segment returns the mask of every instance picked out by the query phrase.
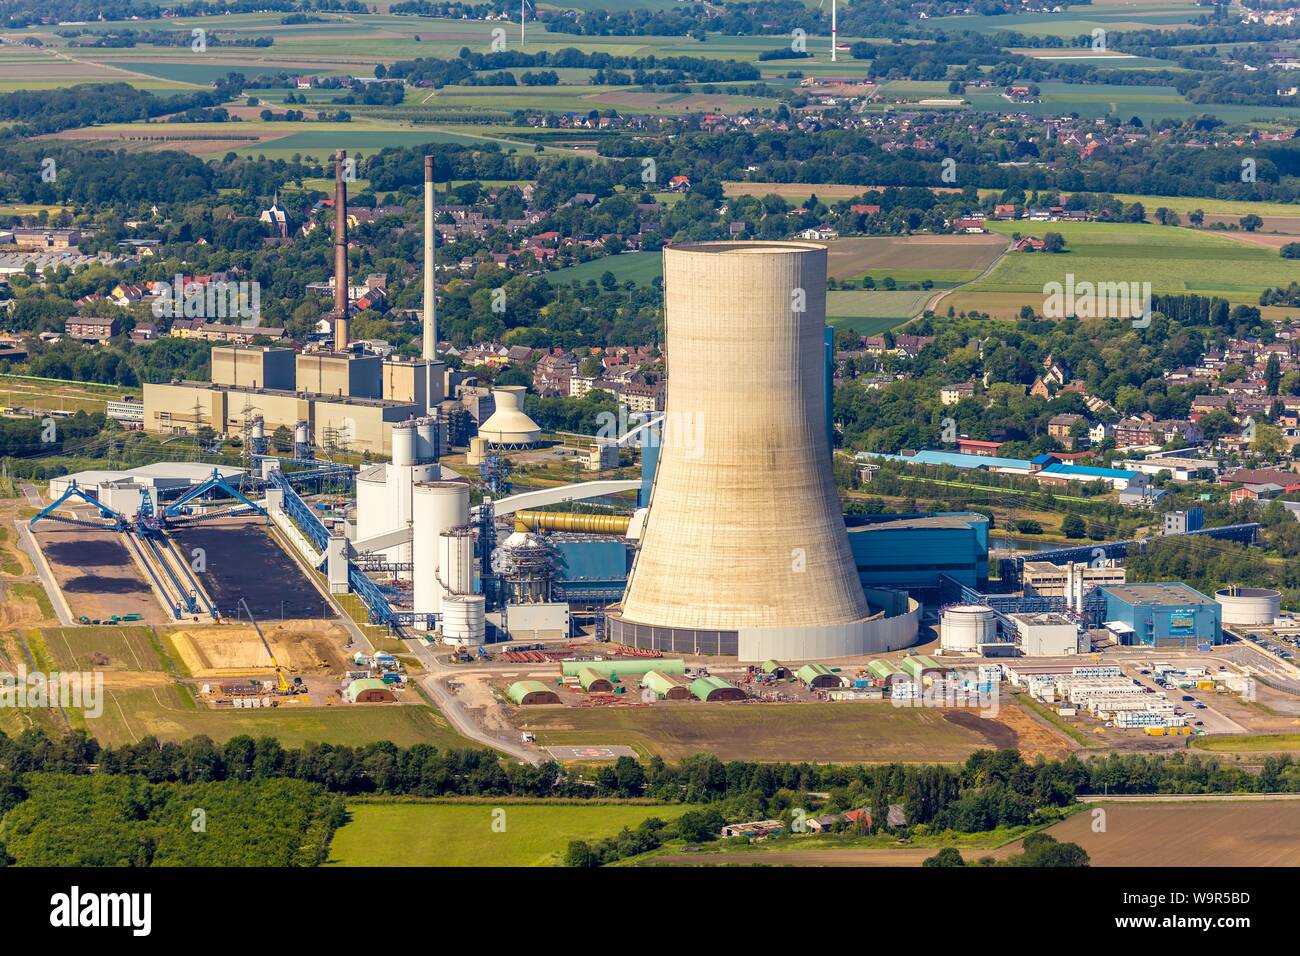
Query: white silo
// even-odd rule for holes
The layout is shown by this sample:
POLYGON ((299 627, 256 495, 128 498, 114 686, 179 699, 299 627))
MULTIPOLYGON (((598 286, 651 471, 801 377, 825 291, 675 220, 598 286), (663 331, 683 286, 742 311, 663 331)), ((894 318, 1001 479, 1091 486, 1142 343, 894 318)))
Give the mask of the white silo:
POLYGON ((484 642, 486 631, 485 600, 482 595, 459 595, 448 597, 444 603, 441 629, 444 642, 455 644, 480 644, 484 642))
POLYGON ((1215 591, 1215 600, 1220 606, 1223 625, 1254 626, 1272 625, 1281 613, 1280 592, 1272 589, 1232 586, 1215 591))
POLYGON ((470 526, 445 529, 439 536, 438 567, 437 577, 442 587, 442 598, 444 602, 448 596, 465 596, 473 593, 473 555, 474 531, 470 526))
POLYGON ((435 481, 418 483, 414 486, 413 507, 413 610, 418 613, 437 613, 441 611, 441 587, 438 580, 439 545, 443 531, 467 525, 469 521, 469 486, 462 482, 435 481))
POLYGON ((416 427, 417 439, 416 452, 417 460, 424 464, 436 461, 439 456, 439 450, 437 437, 438 425, 436 418, 427 416, 416 420, 416 427))
POLYGON ((979 653, 980 645, 995 642, 997 631, 997 621, 995 612, 990 606, 979 604, 965 604, 948 607, 943 612, 940 624, 940 642, 943 653, 979 653))
MULTIPOLYGON (((394 530, 409 526, 413 519, 413 491, 416 478, 414 471, 416 457, 417 437, 416 426, 412 420, 395 424, 392 429, 392 460, 387 469, 386 492, 386 510, 389 520, 382 522, 394 530)), ((388 552, 395 562, 405 563, 412 561, 412 545, 402 544, 388 552)))

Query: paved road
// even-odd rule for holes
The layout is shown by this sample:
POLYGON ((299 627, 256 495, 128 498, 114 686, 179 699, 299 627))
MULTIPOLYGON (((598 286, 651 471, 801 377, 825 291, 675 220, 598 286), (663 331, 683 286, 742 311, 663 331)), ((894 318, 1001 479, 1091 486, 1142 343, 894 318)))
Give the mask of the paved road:
POLYGON ((408 648, 420 661, 426 672, 417 678, 435 705, 457 732, 466 737, 529 764, 539 765, 549 758, 540 748, 524 743, 517 737, 512 739, 490 733, 465 712, 458 697, 446 688, 446 678, 464 673, 441 661, 433 651, 417 638, 405 641, 408 648))
POLYGON ((35 541, 32 536, 27 522, 20 519, 15 521, 20 546, 28 555, 39 579, 48 596, 61 626, 68 627, 79 626, 66 606, 62 593, 53 579, 35 541))

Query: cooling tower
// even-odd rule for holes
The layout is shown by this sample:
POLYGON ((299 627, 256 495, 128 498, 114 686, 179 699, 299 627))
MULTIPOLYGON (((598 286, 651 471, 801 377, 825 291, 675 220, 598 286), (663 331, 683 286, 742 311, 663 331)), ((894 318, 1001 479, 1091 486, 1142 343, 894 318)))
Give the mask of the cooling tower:
POLYGON ((717 243, 674 246, 663 251, 668 375, 664 425, 648 515, 622 604, 609 617, 611 639, 625 644, 700 653, 743 654, 747 634, 795 659, 856 653, 868 642, 863 629, 871 615, 851 554, 830 468, 825 424, 824 343, 827 250, 820 245, 793 242, 717 243))
POLYGON ((541 440, 540 428, 522 410, 526 389, 521 386, 503 386, 492 390, 496 411, 479 426, 478 434, 494 446, 509 449, 520 449, 533 447, 541 440))

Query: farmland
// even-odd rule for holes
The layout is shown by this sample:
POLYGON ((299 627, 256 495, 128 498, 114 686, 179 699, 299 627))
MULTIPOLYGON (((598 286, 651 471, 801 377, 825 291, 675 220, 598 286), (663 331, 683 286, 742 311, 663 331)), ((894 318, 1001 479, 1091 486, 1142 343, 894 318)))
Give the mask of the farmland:
POLYGON ((181 684, 155 681, 152 686, 115 689, 112 681, 106 681, 107 700, 103 717, 88 723, 88 730, 104 744, 132 743, 150 734, 164 740, 178 741, 203 734, 220 743, 238 735, 273 736, 286 747, 298 747, 310 742, 357 746, 376 740, 389 740, 401 747, 425 742, 441 748, 473 747, 477 745, 457 735, 435 710, 422 704, 358 705, 337 704, 323 707, 308 707, 289 704, 274 709, 217 711, 197 702, 181 684))
POLYGON ((356 803, 349 805, 350 822, 336 832, 329 856, 331 866, 542 866, 558 864, 569 841, 577 839, 592 840, 615 835, 623 827, 634 827, 652 815, 669 821, 691 808, 685 805, 655 806, 628 804, 576 804, 459 803, 420 802, 416 803, 356 803), (505 830, 493 829, 496 820, 503 820, 505 830))
POLYGON ((540 746, 628 743, 640 753, 675 760, 704 750, 724 760, 740 759, 770 761, 811 760, 834 762, 882 762, 898 760, 960 761, 979 748, 1020 745, 1026 752, 1064 753, 1068 744, 1014 707, 1005 707, 996 719, 982 719, 935 709, 898 708, 883 704, 821 703, 757 706, 696 703, 639 708, 525 710, 515 718, 519 725, 535 733, 540 746))
POLYGON ((1162 802, 1114 802, 1101 805, 1105 812, 1105 829, 1097 832, 1092 812, 1079 813, 1047 830, 1057 840, 1079 843, 1088 853, 1094 866, 1131 866, 1154 867, 1203 866, 1210 860, 1216 866, 1300 866, 1300 801, 1199 801, 1182 803, 1162 802))
POLYGON ((1066 254, 1010 253, 986 277, 960 290, 946 301, 958 308, 989 310, 989 305, 1029 304, 1041 309, 1044 285, 1051 282, 1064 283, 1067 272, 1074 275, 1075 281, 1112 282, 1150 282, 1153 293, 1191 293, 1222 297, 1234 302, 1256 304, 1261 290, 1294 280, 1294 265, 1278 257, 1275 251, 1207 232, 1148 224, 997 222, 988 226, 1002 235, 1059 232, 1068 241, 1066 254))

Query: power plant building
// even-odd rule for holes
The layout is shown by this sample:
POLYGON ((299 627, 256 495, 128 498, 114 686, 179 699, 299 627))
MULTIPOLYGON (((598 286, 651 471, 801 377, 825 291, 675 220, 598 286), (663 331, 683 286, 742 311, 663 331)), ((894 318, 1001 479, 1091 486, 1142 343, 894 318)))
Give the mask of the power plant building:
POLYGON ((1221 604, 1181 582, 1129 584, 1099 588, 1105 599, 1105 627, 1120 635, 1123 644, 1136 646, 1169 647, 1194 647, 1200 643, 1221 644, 1221 604))
POLYGON ((915 641, 917 608, 892 618, 869 606, 852 554, 831 473, 826 419, 825 306, 827 250, 811 242, 694 243, 664 249, 665 308, 669 369, 663 431, 648 512, 622 603, 606 616, 611 640, 630 646, 682 652, 739 656, 743 660, 833 658, 896 649, 915 641))
POLYGON ((257 346, 214 346, 210 352, 211 380, 215 384, 256 389, 261 388, 295 391, 295 353, 292 349, 257 346))
POLYGON ((915 591, 938 591, 941 577, 945 575, 968 587, 983 591, 988 585, 989 522, 986 516, 971 512, 955 512, 928 516, 919 515, 887 516, 879 518, 845 516, 851 552, 862 584, 867 587, 892 587, 915 591))
POLYGON ((412 404, 364 398, 319 396, 291 391, 224 385, 205 382, 184 381, 144 384, 144 425, 147 430, 167 434, 192 435, 206 425, 219 434, 240 433, 246 421, 261 416, 269 433, 282 426, 292 430, 299 421, 309 422, 311 441, 320 446, 337 445, 385 456, 391 453, 391 427, 423 412, 412 404))

